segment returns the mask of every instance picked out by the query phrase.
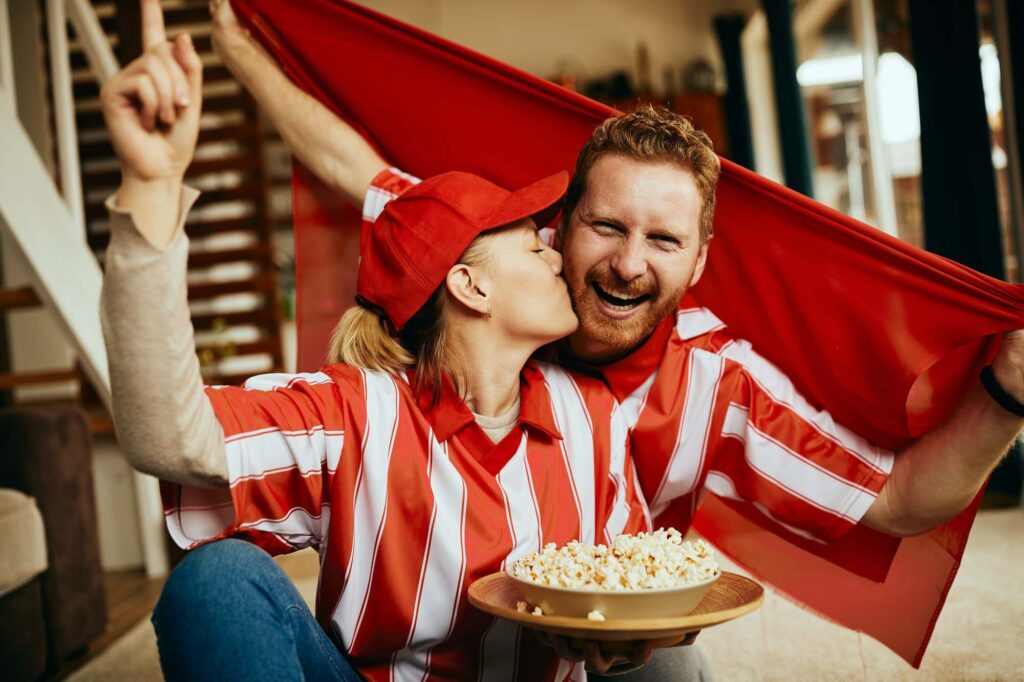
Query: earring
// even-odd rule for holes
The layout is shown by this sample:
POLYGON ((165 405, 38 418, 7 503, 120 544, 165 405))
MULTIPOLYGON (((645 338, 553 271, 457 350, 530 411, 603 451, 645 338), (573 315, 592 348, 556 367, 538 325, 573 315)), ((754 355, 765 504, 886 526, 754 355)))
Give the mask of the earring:
POLYGON ((492 310, 490 306, 488 306, 486 310, 482 313, 481 313, 483 318, 486 319, 490 319, 492 316, 492 310))

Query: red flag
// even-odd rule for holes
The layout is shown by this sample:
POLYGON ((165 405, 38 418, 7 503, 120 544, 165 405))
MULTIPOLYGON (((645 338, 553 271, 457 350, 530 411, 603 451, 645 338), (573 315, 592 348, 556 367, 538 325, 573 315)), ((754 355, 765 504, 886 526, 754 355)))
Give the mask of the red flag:
MULTIPOLYGON (((945 418, 997 348, 997 333, 1024 326, 1024 288, 1001 282, 902 242, 723 159, 714 239, 705 275, 693 295, 764 355, 780 367, 810 401, 830 411, 841 423, 879 445, 900 449, 945 418)), ((391 164, 423 177, 454 169, 474 172, 505 186, 519 186, 573 165, 577 153, 595 125, 617 111, 388 17, 341 0, 233 0, 241 18, 298 84, 362 132, 391 164)), ((931 533, 900 542, 861 527, 835 546, 822 548, 782 533, 724 501, 709 495, 694 524, 708 539, 764 581, 826 617, 875 637, 918 667, 962 555, 978 503, 931 533)), ((323 359, 330 330, 354 298, 359 216, 297 165, 294 181, 300 369, 315 368, 323 359)))

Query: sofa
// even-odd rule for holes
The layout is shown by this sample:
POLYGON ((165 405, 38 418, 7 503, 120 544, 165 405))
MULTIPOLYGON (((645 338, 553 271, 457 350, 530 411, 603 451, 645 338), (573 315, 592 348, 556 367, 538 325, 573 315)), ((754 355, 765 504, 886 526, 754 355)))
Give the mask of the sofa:
POLYGON ((83 413, 71 406, 16 407, 0 410, 0 658, 4 680, 31 680, 57 672, 71 659, 83 653, 91 641, 106 629, 107 614, 99 546, 92 473, 91 438, 83 413))

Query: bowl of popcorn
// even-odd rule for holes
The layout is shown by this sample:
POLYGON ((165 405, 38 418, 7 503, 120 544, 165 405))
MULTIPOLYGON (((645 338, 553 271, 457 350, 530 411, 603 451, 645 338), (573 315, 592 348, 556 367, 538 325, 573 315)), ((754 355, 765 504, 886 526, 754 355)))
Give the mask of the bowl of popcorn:
POLYGON ((687 615, 695 609, 722 572, 704 540, 685 541, 676 529, 660 529, 654 532, 619 536, 609 545, 588 545, 574 541, 560 548, 551 543, 538 552, 524 556, 507 567, 507 573, 516 583, 525 599, 516 605, 518 610, 539 616, 550 615, 584 618, 597 621, 625 618, 667 618, 687 615))

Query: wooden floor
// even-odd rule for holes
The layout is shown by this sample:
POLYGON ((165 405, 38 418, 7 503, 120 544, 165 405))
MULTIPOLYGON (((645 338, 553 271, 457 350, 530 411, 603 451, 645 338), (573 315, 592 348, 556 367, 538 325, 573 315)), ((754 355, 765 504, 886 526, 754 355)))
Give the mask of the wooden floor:
POLYGON ((48 677, 47 680, 62 680, 87 662, 101 653, 143 619, 148 618, 157 602, 164 583, 164 578, 148 579, 142 569, 135 570, 111 571, 106 572, 104 577, 108 615, 108 625, 106 631, 91 643, 86 651, 79 657, 71 661, 55 674, 48 677))

